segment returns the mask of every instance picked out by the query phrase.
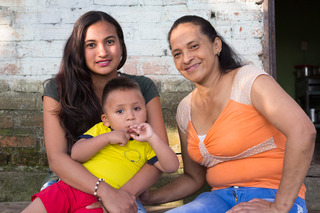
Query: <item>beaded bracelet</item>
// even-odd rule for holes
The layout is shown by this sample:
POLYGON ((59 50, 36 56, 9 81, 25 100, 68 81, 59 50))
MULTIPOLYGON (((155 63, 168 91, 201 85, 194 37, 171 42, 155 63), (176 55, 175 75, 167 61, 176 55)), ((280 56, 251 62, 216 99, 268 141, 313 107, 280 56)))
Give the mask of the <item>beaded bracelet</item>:
POLYGON ((94 195, 97 199, 98 201, 102 201, 101 200, 97 195, 97 193, 98 187, 101 181, 105 181, 104 180, 103 178, 99 178, 97 182, 96 183, 95 188, 94 195))

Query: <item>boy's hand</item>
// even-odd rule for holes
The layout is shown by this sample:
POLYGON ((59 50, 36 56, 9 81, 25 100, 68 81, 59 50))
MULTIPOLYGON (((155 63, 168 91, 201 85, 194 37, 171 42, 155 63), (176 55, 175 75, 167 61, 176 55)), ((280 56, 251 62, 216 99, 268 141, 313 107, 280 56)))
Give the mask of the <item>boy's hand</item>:
POLYGON ((129 140, 130 138, 130 137, 129 133, 125 130, 113 130, 107 134, 107 138, 109 142, 109 144, 119 144, 121 146, 125 146, 129 140))
POLYGON ((130 128, 129 132, 131 132, 130 136, 135 140, 142 142, 146 142, 149 141, 149 140, 154 133, 152 127, 151 128, 150 124, 145 123, 141 123, 143 124, 135 125, 130 126, 130 128), (137 134, 134 134, 135 133, 137 134))

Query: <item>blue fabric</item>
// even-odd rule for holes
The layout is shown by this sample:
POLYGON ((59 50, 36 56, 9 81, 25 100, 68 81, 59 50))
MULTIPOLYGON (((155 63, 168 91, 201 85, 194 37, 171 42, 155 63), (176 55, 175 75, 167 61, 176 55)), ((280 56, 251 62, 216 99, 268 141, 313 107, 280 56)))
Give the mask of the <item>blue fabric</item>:
POLYGON ((41 191, 46 188, 53 184, 58 182, 59 180, 60 179, 56 180, 51 180, 47 182, 41 187, 40 191, 41 191))
POLYGON ((150 165, 154 165, 158 160, 157 156, 152 157, 154 158, 149 159, 147 163, 150 165))
MULTIPOLYGON (((276 194, 278 190, 272 189, 263 188, 247 187, 232 187, 224 189, 216 190, 209 192, 205 192, 201 194, 189 203, 166 212, 171 213, 224 213, 229 210, 234 206, 242 202, 247 202, 255 198, 263 199, 268 201, 273 202, 276 194)), ((298 197, 295 203, 289 213, 307 213, 306 204, 304 199, 298 197)))
POLYGON ((137 200, 136 201, 138 209, 137 213, 147 213, 143 205, 137 200))

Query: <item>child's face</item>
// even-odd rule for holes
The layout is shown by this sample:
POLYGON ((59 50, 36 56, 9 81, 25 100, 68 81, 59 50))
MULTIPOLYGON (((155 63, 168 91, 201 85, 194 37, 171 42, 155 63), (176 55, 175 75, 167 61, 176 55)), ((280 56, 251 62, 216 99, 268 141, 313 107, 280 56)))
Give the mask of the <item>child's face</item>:
POLYGON ((115 130, 125 129, 129 129, 129 126, 136 124, 140 124, 146 122, 147 118, 147 112, 144 99, 139 91, 135 89, 127 89, 123 90, 116 90, 111 92, 108 96, 103 107, 105 114, 102 115, 102 120, 105 126, 109 126, 115 130))

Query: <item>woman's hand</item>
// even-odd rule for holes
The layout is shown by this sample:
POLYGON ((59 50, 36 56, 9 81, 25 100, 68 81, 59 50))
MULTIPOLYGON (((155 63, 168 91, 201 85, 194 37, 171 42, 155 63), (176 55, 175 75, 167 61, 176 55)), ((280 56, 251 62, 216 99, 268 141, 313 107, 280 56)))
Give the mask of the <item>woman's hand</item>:
POLYGON ((150 188, 149 188, 146 190, 141 194, 140 194, 138 198, 140 202, 144 205, 150 204, 148 201, 150 200, 151 192, 150 188))
POLYGON ((103 213, 108 213, 108 212, 104 207, 101 202, 98 202, 98 201, 86 207, 86 209, 91 209, 102 208, 103 209, 103 213))
POLYGON ((275 205, 273 202, 265 201, 267 200, 257 199, 258 198, 251 200, 248 202, 243 202, 238 204, 228 211, 226 212, 229 213, 257 213, 255 212, 264 213, 277 213, 282 211, 277 210, 275 205))
POLYGON ((97 202, 90 205, 86 207, 88 209, 103 208, 104 212, 115 213, 136 213, 138 209, 137 208, 135 197, 129 193, 120 189, 109 189, 108 192, 103 193, 103 196, 100 196, 101 202, 97 202))

